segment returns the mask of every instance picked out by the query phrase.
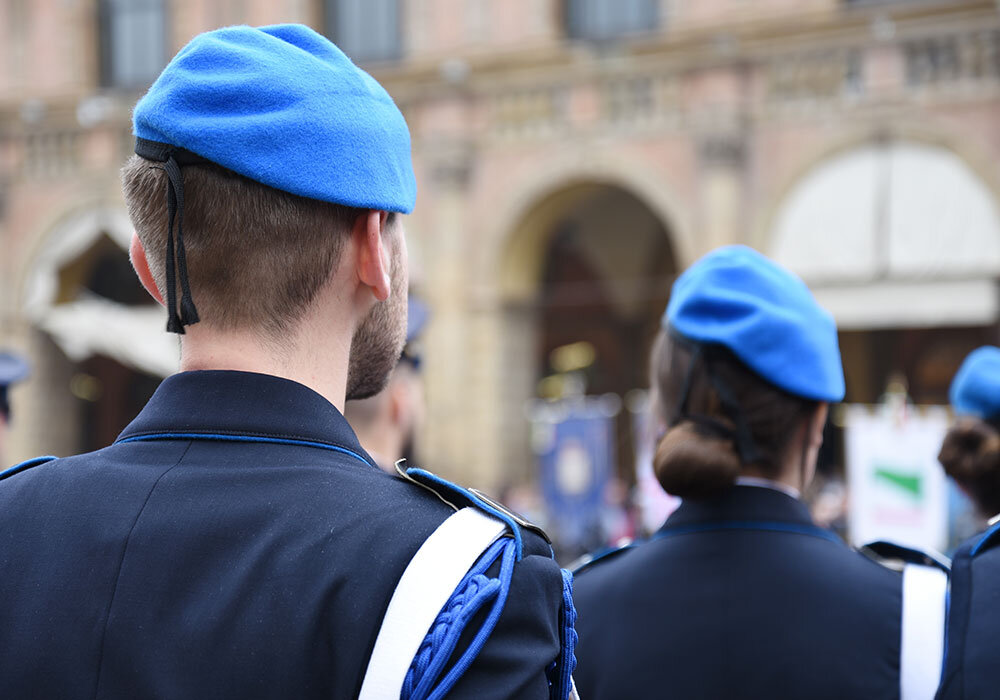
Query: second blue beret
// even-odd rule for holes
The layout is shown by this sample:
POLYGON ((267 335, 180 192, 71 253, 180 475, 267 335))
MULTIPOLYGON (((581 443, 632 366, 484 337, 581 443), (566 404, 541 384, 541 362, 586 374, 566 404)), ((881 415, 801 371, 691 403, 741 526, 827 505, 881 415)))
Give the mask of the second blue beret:
POLYGON ((752 249, 744 246, 727 246, 710 252, 692 265, 675 281, 663 323, 693 342, 723 345, 759 376, 791 394, 812 400, 834 402, 844 399, 845 386, 835 322, 830 314, 819 305, 805 284, 791 272, 752 249))

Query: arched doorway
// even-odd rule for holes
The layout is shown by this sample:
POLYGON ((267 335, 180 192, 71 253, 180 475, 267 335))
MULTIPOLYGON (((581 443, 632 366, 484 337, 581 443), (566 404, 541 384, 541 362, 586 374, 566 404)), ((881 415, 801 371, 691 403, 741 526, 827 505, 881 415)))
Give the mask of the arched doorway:
MULTIPOLYGON (((676 268, 666 228, 641 201, 627 191, 611 186, 590 186, 577 192, 578 199, 559 216, 550 229, 540 278, 536 320, 538 332, 534 365, 541 383, 535 390, 544 399, 575 391, 590 395, 612 394, 623 399, 632 391, 648 385, 647 366, 648 350, 666 304, 676 268), (575 387, 547 386, 545 379, 562 375, 572 370, 578 381, 575 387)), ((634 464, 632 428, 623 411, 616 425, 617 475, 631 482, 634 464)))
POLYGON ((838 154, 817 165, 795 184, 778 208, 768 240, 768 253, 801 275, 837 320, 848 381, 847 402, 875 403, 892 378, 904 378, 910 394, 917 403, 946 403, 948 382, 965 354, 978 345, 998 341, 1000 313, 1000 214, 992 189, 960 158, 948 148, 910 141, 879 139, 838 154))
POLYGON ((501 261, 503 340, 500 356, 505 423, 501 428, 508 482, 538 483, 540 463, 537 429, 533 446, 529 440, 532 407, 600 397, 600 408, 613 415, 608 430, 613 445, 610 472, 627 485, 635 481, 635 416, 627 407, 637 408, 634 395, 648 386, 647 363, 649 347, 658 327, 678 268, 669 227, 641 198, 621 185, 609 182, 573 182, 536 200, 521 219, 509 239, 501 261))
POLYGON ((28 400, 34 424, 46 426, 41 452, 54 451, 60 454, 97 449, 110 444, 147 401, 163 377, 177 369, 177 343, 164 332, 163 310, 146 295, 132 270, 126 249, 132 232, 125 212, 115 207, 98 207, 70 214, 47 238, 26 277, 24 312, 35 328, 33 359, 38 386, 45 389, 28 400), (59 415, 59 421, 45 420, 47 415, 59 415))

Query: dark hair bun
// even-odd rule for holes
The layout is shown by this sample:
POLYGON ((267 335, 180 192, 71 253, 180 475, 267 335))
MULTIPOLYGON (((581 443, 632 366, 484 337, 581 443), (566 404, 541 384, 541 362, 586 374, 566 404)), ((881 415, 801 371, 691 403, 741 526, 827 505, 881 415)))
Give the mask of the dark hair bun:
POLYGON ((949 430, 943 442, 938 458, 948 474, 959 481, 979 478, 988 473, 1000 470, 1000 435, 995 428, 982 420, 966 418, 960 421, 949 430))
POLYGON ((963 486, 984 514, 988 516, 1000 512, 1000 434, 992 425, 979 419, 965 418, 956 423, 947 433, 938 456, 939 460, 947 474, 963 486))
POLYGON ((668 493, 684 498, 707 498, 733 485, 741 470, 741 466, 732 441, 703 433, 691 421, 683 421, 666 432, 658 445, 654 456, 654 470, 661 485, 668 493))

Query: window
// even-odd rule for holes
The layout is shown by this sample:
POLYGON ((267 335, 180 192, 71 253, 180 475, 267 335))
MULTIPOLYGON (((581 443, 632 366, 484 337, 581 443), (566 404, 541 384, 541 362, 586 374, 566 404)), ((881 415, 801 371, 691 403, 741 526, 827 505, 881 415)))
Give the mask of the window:
POLYGON ((596 41, 606 41, 629 35, 655 30, 660 24, 659 0, 566 0, 565 13, 568 34, 572 38, 596 41))
POLYGON ((395 60, 402 56, 399 0, 325 0, 325 30, 328 37, 357 63, 395 60))
POLYGON ((128 89, 139 89, 147 87, 158 75, 166 63, 166 24, 164 0, 99 0, 99 24, 101 85, 105 87, 128 89))

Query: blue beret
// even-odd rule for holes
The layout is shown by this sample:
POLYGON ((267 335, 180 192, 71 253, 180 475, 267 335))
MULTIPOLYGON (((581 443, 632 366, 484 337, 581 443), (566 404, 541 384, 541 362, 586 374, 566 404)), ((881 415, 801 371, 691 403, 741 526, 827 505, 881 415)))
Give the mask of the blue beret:
POLYGON ((331 42, 306 26, 291 24, 256 28, 241 26, 224 28, 198 35, 174 57, 133 110, 133 128, 138 138, 181 148, 263 184, 297 195, 353 207, 408 213, 414 208, 416 193, 409 132, 403 116, 387 92, 331 42))
POLYGON ((992 346, 983 346, 971 352, 963 362, 952 382, 949 393, 950 402, 957 414, 972 415, 985 419, 991 419, 1000 416, 1000 348, 992 346))
POLYGON ((692 265, 676 280, 663 321, 663 326, 696 343, 725 346, 762 378, 791 394, 812 400, 834 402, 844 399, 845 387, 835 322, 830 314, 820 307, 805 284, 792 273, 759 253, 745 246, 727 246, 709 253, 692 265))

